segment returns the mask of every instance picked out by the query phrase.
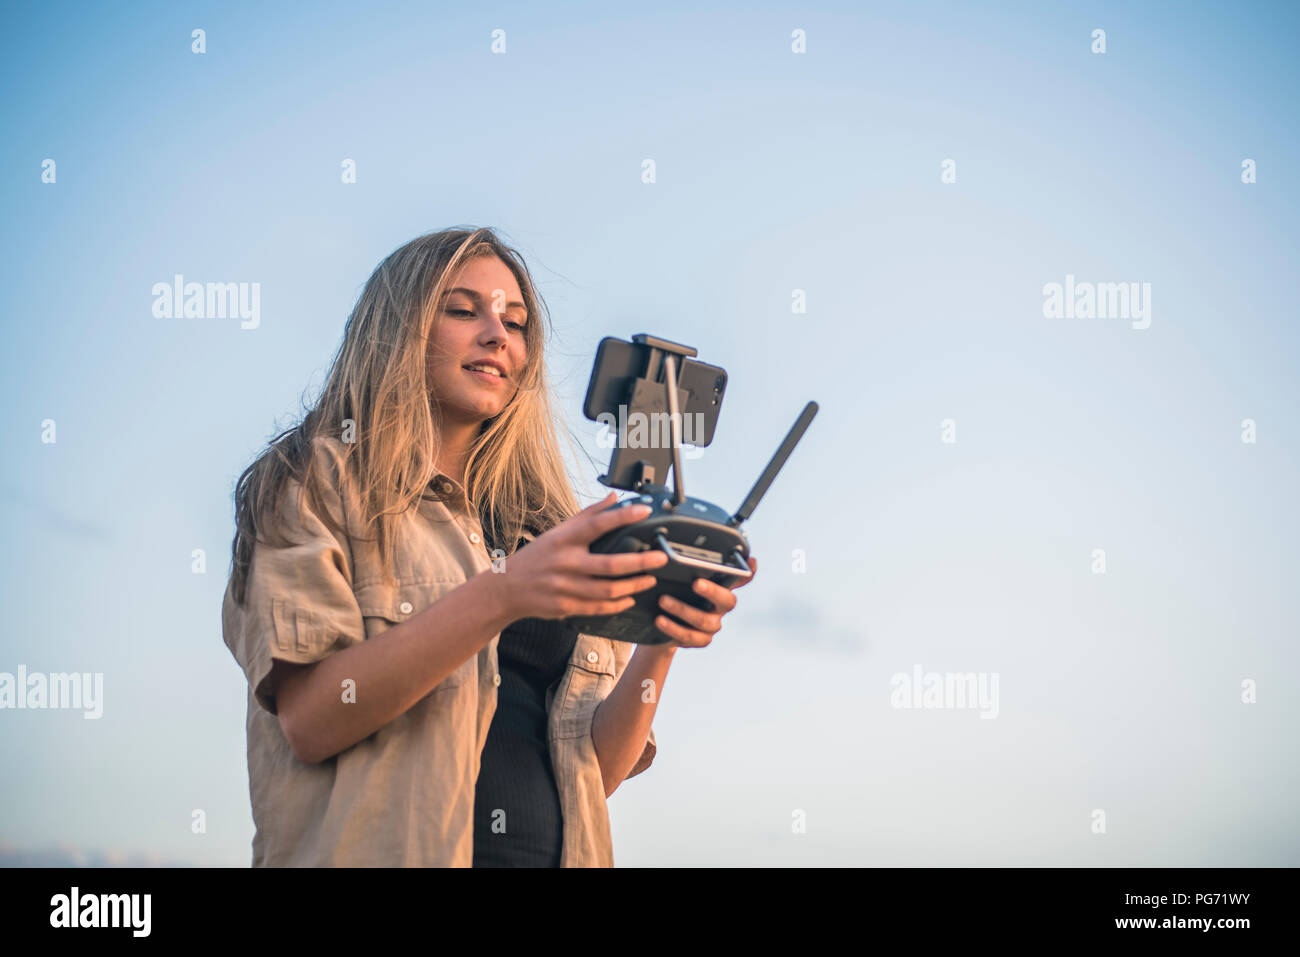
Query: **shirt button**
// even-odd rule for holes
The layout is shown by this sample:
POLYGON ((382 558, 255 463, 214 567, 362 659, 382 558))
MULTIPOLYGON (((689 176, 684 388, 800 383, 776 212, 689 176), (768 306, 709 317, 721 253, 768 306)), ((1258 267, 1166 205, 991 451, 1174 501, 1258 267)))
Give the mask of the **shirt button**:
POLYGON ((471 532, 469 537, 472 542, 476 544, 481 542, 481 538, 477 532, 471 532))
POLYGON ((501 678, 500 674, 495 674, 493 677, 493 682, 494 686, 500 686, 501 682, 501 678))
POLYGON ((599 657, 598 653, 594 651, 589 651, 586 657, 588 662, 594 664, 599 661, 599 657))
POLYGON ((399 606, 399 611, 403 614, 408 614, 412 612, 414 606, 408 601, 403 601, 399 606))

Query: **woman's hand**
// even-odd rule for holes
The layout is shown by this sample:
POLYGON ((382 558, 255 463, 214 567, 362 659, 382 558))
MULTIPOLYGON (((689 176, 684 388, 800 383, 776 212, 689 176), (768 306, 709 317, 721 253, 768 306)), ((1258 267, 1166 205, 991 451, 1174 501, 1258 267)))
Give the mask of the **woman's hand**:
POLYGON ((616 580, 598 576, 624 576, 662 567, 670 559, 661 551, 600 555, 589 552, 590 543, 613 529, 644 519, 652 509, 639 505, 610 510, 614 492, 537 537, 506 559, 502 591, 515 619, 531 617, 553 619, 575 616, 601 616, 619 613, 636 604, 631 595, 654 586, 658 580, 651 574, 616 580))
POLYGON ((696 579, 693 588, 697 594, 709 600, 715 609, 711 612, 688 605, 669 595, 660 596, 660 608, 694 627, 684 627, 664 615, 656 616, 655 623, 659 630, 674 640, 670 643, 679 647, 704 647, 711 643, 715 634, 721 629, 723 615, 734 609, 737 603, 734 591, 753 580, 757 567, 757 560, 751 556, 748 561, 752 574, 729 588, 704 578, 696 579))

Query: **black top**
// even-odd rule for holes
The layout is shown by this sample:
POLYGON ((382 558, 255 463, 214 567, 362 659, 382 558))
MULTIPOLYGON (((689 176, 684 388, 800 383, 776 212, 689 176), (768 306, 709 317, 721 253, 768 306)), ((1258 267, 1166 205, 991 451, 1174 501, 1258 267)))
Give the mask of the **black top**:
POLYGON ((481 757, 481 765, 475 791, 473 867, 558 867, 561 859, 563 818, 551 762, 547 732, 546 694, 549 687, 563 676, 577 639, 577 632, 559 619, 526 618, 508 625, 498 640, 498 663, 501 677, 496 708, 481 757))

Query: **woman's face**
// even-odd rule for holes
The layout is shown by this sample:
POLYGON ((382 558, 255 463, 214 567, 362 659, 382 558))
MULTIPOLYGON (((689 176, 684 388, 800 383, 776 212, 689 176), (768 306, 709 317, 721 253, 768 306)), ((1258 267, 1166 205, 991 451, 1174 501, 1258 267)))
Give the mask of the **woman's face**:
POLYGON ((515 394, 526 357, 524 325, 530 321, 516 277, 498 256, 477 257, 464 264, 446 285, 430 333, 427 363, 431 399, 440 405, 445 420, 480 423, 500 413, 515 394), (497 364, 504 376, 467 370, 466 366, 481 362, 497 364))

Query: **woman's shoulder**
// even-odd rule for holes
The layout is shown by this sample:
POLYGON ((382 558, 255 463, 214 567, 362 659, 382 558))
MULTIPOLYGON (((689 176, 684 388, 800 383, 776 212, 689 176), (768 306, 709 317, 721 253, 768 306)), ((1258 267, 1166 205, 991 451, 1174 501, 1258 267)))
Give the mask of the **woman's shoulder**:
POLYGON ((305 525, 317 530, 319 520, 327 517, 335 524, 345 528, 348 519, 356 513, 357 483, 348 480, 349 470, 346 445, 336 438, 328 435, 319 435, 312 438, 308 458, 299 463, 295 473, 289 477, 281 489, 278 497, 280 519, 292 526, 305 525))
POLYGON ((309 468, 315 482, 327 489, 335 496, 348 497, 356 492, 356 484, 353 480, 355 467, 351 462, 351 446, 333 435, 321 434, 312 438, 310 447, 311 451, 309 468))
POLYGON ((311 445, 313 458, 318 458, 337 469, 342 468, 349 458, 349 446, 340 439, 330 434, 318 434, 311 439, 311 445))

